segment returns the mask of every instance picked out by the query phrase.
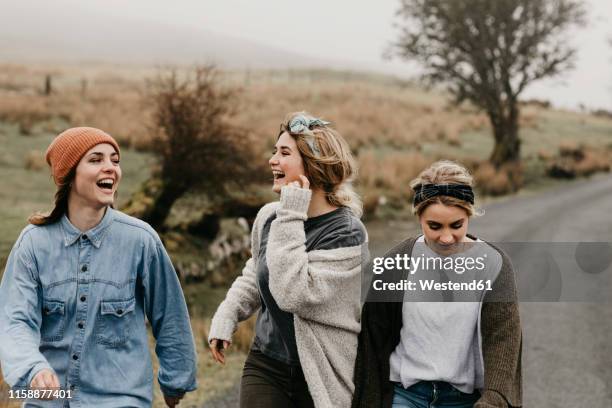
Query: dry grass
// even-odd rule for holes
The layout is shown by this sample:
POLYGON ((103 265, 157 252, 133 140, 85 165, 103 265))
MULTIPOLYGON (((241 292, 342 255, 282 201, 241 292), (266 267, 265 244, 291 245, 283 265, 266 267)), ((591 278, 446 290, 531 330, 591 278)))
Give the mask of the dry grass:
POLYGON ((610 171, 610 164, 612 160, 612 149, 608 148, 594 148, 575 141, 565 140, 559 146, 558 154, 556 157, 552 156, 543 159, 546 165, 546 171, 551 177, 560 178, 566 178, 585 177, 600 172, 606 172, 610 171))
POLYGON ((288 87, 284 84, 268 84, 254 85, 245 90, 237 119, 240 124, 250 129, 262 138, 274 140, 280 120, 286 112, 303 109, 331 121, 349 142, 354 151, 358 151, 365 147, 378 146, 386 146, 396 150, 417 149, 420 144, 430 141, 449 140, 456 144, 462 130, 479 128, 486 125, 486 118, 479 114, 471 113, 463 113, 456 109, 449 110, 445 108, 443 99, 435 100, 415 100, 415 93, 420 92, 414 88, 401 91, 376 84, 359 84, 327 83, 325 84, 298 84, 288 87))
POLYGON ((47 164, 45 158, 44 152, 37 150, 31 150, 25 155, 24 160, 24 168, 28 170, 36 171, 40 171, 47 168, 47 164))
MULTIPOLYGON (((399 91, 388 84, 368 83, 319 82, 315 84, 299 81, 288 86, 284 83, 266 82, 254 83, 242 88, 241 103, 236 107, 238 124, 250 130, 257 140, 273 141, 280 122, 287 112, 303 109, 333 121, 356 150, 368 145, 389 145, 404 149, 429 140, 447 139, 457 145, 459 133, 466 129, 479 129, 488 125, 483 115, 446 108, 444 97, 427 95, 417 88, 409 87, 399 91)), ((148 133, 145 125, 148 121, 149 107, 141 101, 146 89, 145 77, 135 80, 118 74, 113 77, 100 73, 88 80, 86 92, 82 90, 78 77, 68 81, 69 75, 79 75, 71 70, 55 74, 64 80, 48 98, 40 94, 39 87, 19 80, 27 75, 43 78, 41 70, 0 66, 0 72, 7 69, 14 74, 15 87, 21 92, 5 90, 10 86, 0 87, 0 120, 19 124, 28 132, 35 132, 34 124, 61 117, 69 126, 86 124, 103 128, 128 145, 147 146, 148 133)), ((227 73, 225 80, 229 82, 231 74, 227 73)))
POLYGON ((21 406, 21 403, 14 401, 13 402, 8 400, 8 391, 10 388, 8 384, 3 381, 3 378, 0 371, 0 408, 12 408, 21 406))
POLYGON ((420 152, 413 152, 378 154, 374 151, 367 151, 359 155, 359 189, 364 192, 364 199, 366 211, 372 213, 381 205, 390 205, 402 208, 409 203, 412 197, 412 191, 409 186, 411 181, 426 167, 434 160, 424 157, 420 152))
POLYGON ((523 173, 523 167, 519 164, 507 164, 498 169, 486 161, 479 165, 474 173, 474 177, 476 185, 479 191, 485 194, 495 196, 503 195, 515 192, 524 184, 523 173))

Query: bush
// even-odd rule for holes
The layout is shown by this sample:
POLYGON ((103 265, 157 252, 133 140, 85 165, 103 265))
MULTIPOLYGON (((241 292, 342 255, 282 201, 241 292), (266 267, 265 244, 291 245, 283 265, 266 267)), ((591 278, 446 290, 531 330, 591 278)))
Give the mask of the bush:
POLYGON ((174 203, 190 190, 198 190, 211 199, 227 196, 227 188, 230 184, 241 186, 257 178, 261 163, 253 158, 253 150, 249 142, 249 133, 234 122, 237 93, 236 89, 223 87, 214 66, 201 66, 195 68, 184 77, 175 70, 162 71, 156 79, 150 82, 148 99, 152 108, 151 125, 152 144, 151 149, 158 159, 159 169, 157 176, 160 180, 157 193, 148 209, 140 217, 157 229, 161 229, 174 203))
POLYGON ((559 147, 558 156, 547 159, 546 174, 551 177, 556 178, 574 179, 572 178, 589 176, 598 172, 605 172, 610 171, 610 156, 609 152, 600 150, 595 150, 574 142, 563 142, 559 147))
POLYGON ((490 162, 486 162, 479 165, 474 174, 476 186, 483 194, 496 196, 517 192, 523 184, 523 169, 521 163, 507 163, 496 169, 490 162))

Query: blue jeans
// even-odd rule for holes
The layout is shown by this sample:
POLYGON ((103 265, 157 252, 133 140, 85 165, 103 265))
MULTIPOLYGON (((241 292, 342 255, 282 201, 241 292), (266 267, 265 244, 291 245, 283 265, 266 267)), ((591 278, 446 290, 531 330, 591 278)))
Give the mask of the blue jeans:
POLYGON ((465 408, 471 408, 480 397, 480 392, 476 390, 471 394, 467 394, 460 391, 448 383, 439 381, 421 381, 406 389, 399 383, 395 383, 392 408, 436 408, 440 407, 465 408))

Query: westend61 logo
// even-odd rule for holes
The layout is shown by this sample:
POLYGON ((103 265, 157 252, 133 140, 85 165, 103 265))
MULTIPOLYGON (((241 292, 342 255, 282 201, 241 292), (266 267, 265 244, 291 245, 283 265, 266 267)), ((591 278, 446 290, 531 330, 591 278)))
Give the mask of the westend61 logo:
POLYGON ((372 258, 367 268, 367 277, 362 283, 362 287, 368 294, 368 301, 479 301, 484 293, 492 290, 494 279, 501 269, 502 257, 488 245, 477 243, 452 248, 452 253, 444 254, 434 252, 423 243, 417 242, 410 253, 402 253, 372 258), (408 299, 401 294, 409 294, 408 299))
POLYGON ((477 301, 496 302, 513 302, 517 300, 531 302, 598 302, 609 303, 612 278, 612 242, 514 242, 476 243, 457 248, 450 253, 432 250, 424 243, 417 241, 411 251, 369 258, 369 262, 362 265, 361 293, 363 302, 477 301), (500 276, 505 277, 507 283, 509 275, 515 283, 508 285, 494 285, 500 276))
POLYGON ((487 254, 477 257, 427 257, 423 254, 416 257, 412 257, 405 254, 398 254, 394 257, 377 257, 373 259, 372 273, 377 274, 381 274, 386 271, 393 270, 402 270, 409 271, 410 275, 416 274, 417 270, 428 271, 440 270, 453 271, 458 274, 462 274, 467 271, 483 271, 486 267, 485 262, 487 254))

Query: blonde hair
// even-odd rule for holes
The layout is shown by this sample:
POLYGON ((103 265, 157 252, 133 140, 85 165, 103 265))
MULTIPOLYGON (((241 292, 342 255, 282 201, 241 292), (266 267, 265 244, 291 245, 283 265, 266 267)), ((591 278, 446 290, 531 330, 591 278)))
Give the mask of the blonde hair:
POLYGON ((349 208, 355 216, 360 217, 363 212, 361 199, 353 188, 352 183, 357 175, 357 166, 347 142, 336 130, 327 125, 316 124, 309 129, 310 133, 292 133, 289 128, 292 119, 299 115, 303 116, 309 119, 315 118, 307 112, 294 112, 288 114, 281 124, 279 138, 284 131, 293 137, 302 157, 304 169, 312 187, 318 188, 325 192, 327 201, 332 205, 349 208), (316 152, 313 152, 309 143, 314 143, 316 152))
MULTIPOLYGON (((472 176, 466 168, 458 163, 448 160, 441 160, 434 163, 420 173, 415 179, 411 181, 410 186, 414 191, 419 185, 435 184, 460 184, 474 187, 474 180, 472 176)), ((427 207, 432 204, 437 203, 449 206, 456 206, 465 210, 469 216, 477 215, 482 215, 483 211, 477 208, 470 202, 453 197, 447 196, 436 196, 425 200, 413 207, 413 214, 420 216, 427 207)))

